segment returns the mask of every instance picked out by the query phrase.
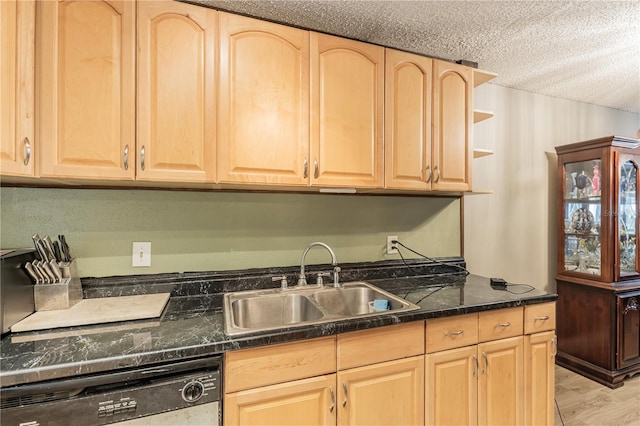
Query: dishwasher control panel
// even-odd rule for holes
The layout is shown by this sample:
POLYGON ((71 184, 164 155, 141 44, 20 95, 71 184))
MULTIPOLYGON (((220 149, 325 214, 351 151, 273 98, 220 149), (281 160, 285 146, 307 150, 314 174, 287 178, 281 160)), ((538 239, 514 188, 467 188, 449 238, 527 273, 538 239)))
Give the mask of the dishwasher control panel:
POLYGON ((145 369, 134 377, 127 375, 123 381, 99 384, 74 390, 69 387, 63 392, 57 392, 58 397, 49 400, 39 399, 39 403, 24 403, 34 397, 12 398, 16 401, 9 405, 3 395, 2 418, 2 426, 23 425, 53 426, 74 425, 93 426, 123 423, 136 418, 149 416, 148 419, 180 410, 201 407, 199 412, 204 412, 207 419, 218 420, 220 416, 219 409, 221 377, 219 365, 214 368, 203 368, 189 371, 173 372, 161 367, 145 369))
POLYGON ((97 418, 117 418, 118 420, 180 409, 195 405, 218 401, 220 397, 219 384, 220 375, 218 371, 201 374, 177 377, 171 380, 159 380, 113 394, 106 394, 110 398, 97 401, 97 418))

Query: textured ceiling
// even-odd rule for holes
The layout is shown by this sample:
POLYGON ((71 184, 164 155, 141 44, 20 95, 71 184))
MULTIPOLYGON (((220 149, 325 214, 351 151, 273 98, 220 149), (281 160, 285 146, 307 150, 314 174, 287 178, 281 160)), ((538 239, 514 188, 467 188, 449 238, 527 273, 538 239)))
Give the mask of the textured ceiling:
POLYGON ((388 0, 384 1, 322 0, 188 0, 216 8, 418 53, 433 57, 454 60, 462 59, 478 63, 480 68, 500 75, 492 83, 507 87, 640 113, 640 0, 626 1, 425 1, 388 0))

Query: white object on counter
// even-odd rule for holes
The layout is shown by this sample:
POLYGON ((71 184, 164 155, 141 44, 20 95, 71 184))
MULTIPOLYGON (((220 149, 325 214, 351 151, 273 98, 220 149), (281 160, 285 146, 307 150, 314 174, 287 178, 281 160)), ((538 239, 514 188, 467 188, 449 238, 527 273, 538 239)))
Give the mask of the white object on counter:
POLYGON ((38 311, 10 327, 12 332, 22 332, 73 326, 97 324, 113 322, 155 318, 161 315, 170 297, 169 293, 85 299, 68 309, 47 311, 38 311))

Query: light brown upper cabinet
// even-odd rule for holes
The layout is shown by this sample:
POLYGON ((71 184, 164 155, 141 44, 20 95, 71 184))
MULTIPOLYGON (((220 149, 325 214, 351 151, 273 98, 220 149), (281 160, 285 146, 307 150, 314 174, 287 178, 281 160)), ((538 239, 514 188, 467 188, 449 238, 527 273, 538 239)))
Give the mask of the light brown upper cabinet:
POLYGON ((34 150, 34 57, 35 1, 2 0, 0 4, 0 43, 2 47, 0 58, 0 72, 2 76, 0 83, 0 171, 1 175, 34 176, 34 150))
POLYGON ((384 51, 383 47, 312 32, 310 41, 311 45, 311 152, 310 167, 311 183, 318 186, 339 187, 379 188, 383 187, 383 135, 384 51))
POLYGON ((438 60, 434 60, 433 72, 434 76, 433 97, 433 168, 432 189, 442 191, 471 191, 471 164, 473 157, 472 127, 473 123, 472 93, 473 87, 473 69, 452 63, 438 60))
POLYGON ((431 130, 432 74, 432 59, 386 48, 385 103, 385 188, 396 189, 430 190, 433 181, 431 130))
POLYGON ((215 48, 216 12, 210 9, 172 1, 138 2, 137 19, 138 23, 137 128, 136 179, 141 180, 160 181, 215 182, 215 48))
POLYGON ((217 160, 219 181, 223 183, 247 183, 291 185, 308 185, 309 178, 309 32, 280 25, 220 12, 220 74, 218 114, 219 118, 217 160))
POLYGON ((36 50, 38 59, 37 78, 38 85, 39 121, 37 137, 40 150, 40 174, 44 177, 133 180, 135 175, 135 1, 44 1, 38 3, 37 38, 36 50))

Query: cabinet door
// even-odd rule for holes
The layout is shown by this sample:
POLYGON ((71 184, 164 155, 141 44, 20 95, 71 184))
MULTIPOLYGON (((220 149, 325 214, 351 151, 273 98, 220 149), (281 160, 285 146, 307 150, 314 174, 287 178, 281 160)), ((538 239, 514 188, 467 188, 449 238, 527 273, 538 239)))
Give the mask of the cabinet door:
POLYGON ((317 33, 311 33, 311 181, 312 185, 346 187, 383 187, 383 123, 384 51, 382 47, 317 33))
POLYGON ((385 105, 385 188, 404 189, 430 190, 432 177, 431 162, 431 109, 432 59, 386 48, 385 105))
POLYGON ((0 174, 5 175, 34 176, 34 67, 35 1, 9 0, 0 2, 0 43, 2 50, 0 57, 0 72, 2 76, 0 83, 0 174))
POLYGON ((548 425, 553 426, 555 421, 555 408, 554 404, 555 392, 555 368, 556 338, 554 330, 525 336, 524 350, 525 354, 525 364, 524 421, 526 425, 548 425))
POLYGON ((138 16, 137 133, 137 180, 204 182, 213 182, 215 178, 215 88, 214 69, 216 12, 209 9, 172 1, 138 2, 138 16))
POLYGON ((218 177, 220 182, 239 183, 258 183, 300 185, 308 185, 309 163, 309 32, 276 24, 220 12, 220 71, 218 145, 218 177))
POLYGON ((477 425, 478 360, 477 353, 477 346, 473 345, 426 355, 426 370, 425 407, 426 425, 477 425))
POLYGON ((41 152, 41 176, 114 179, 134 179, 135 123, 135 3, 128 1, 44 1, 39 3, 40 11, 37 32, 38 36, 37 53, 40 59, 39 72, 39 117, 38 142, 41 152))
POLYGON ((418 356, 338 372, 338 425, 417 425, 424 424, 424 356, 418 356))
POLYGON ((640 291, 617 296, 618 326, 618 348, 617 352, 618 356, 617 364, 617 368, 620 369, 633 365, 640 364, 640 291))
POLYGON ((478 345, 478 353, 480 368, 478 395, 478 423, 484 425, 522 425, 524 409, 523 350, 523 336, 485 343, 478 345))
MULTIPOLYGON (((617 204, 618 220, 613 222, 617 237, 614 241, 615 271, 615 280, 637 279, 640 274, 640 253, 637 249, 637 233, 639 221, 638 212, 640 208, 640 200, 637 194, 640 177, 639 171, 640 157, 620 154, 619 159, 619 166, 616 178, 618 184, 617 191, 613 191, 617 204)), ((598 170, 597 175, 591 178, 594 186, 597 178, 598 185, 602 179, 598 170)), ((594 166, 594 175, 596 170, 594 166)))
POLYGON ((336 425, 335 374, 322 376, 242 391, 225 395, 223 415, 225 425, 261 426, 302 425, 336 425))
POLYGON ((472 107, 472 69, 463 66, 434 59, 433 118, 433 179, 432 188, 438 190, 467 191, 471 190, 471 167, 473 146, 472 139, 473 112, 472 107))

